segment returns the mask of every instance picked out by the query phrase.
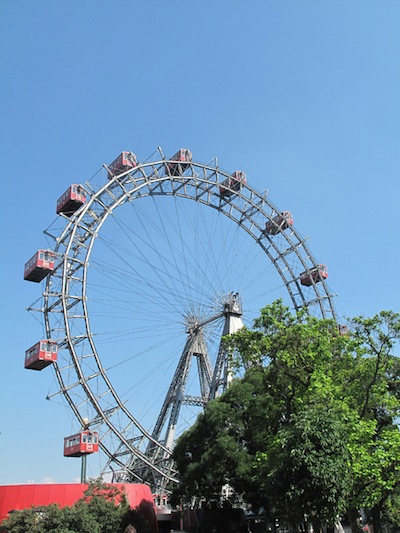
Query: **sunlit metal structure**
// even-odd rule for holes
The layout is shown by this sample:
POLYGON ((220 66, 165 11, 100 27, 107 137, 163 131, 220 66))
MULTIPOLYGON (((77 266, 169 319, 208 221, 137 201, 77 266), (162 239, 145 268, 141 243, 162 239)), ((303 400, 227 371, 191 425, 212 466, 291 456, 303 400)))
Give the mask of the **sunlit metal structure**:
MULTIPOLYGON (((254 189, 248 176, 221 170, 216 159, 206 164, 194 161, 190 150, 182 149, 169 160, 159 148, 150 160, 142 162, 131 152, 123 152, 110 167, 104 164, 105 178, 98 186, 89 181, 80 186, 86 201, 69 212, 59 211, 59 222, 46 230, 55 259, 54 266, 43 281, 43 293, 39 303, 30 305, 30 311, 42 313, 47 338, 56 340, 58 347, 58 361, 53 363, 59 389, 48 397, 63 394, 81 425, 97 431, 99 438, 99 447, 105 458, 104 472, 112 472, 114 481, 140 481, 152 485, 155 491, 162 492, 169 484, 177 481, 171 456, 182 406, 190 405, 202 408, 226 389, 232 377, 226 352, 221 339, 242 327, 242 296, 233 286, 218 296, 211 313, 205 315, 193 304, 190 312, 182 312, 186 339, 161 407, 152 427, 145 425, 121 397, 113 384, 103 360, 97 339, 98 333, 92 329, 91 293, 87 289, 93 266, 104 269, 104 280, 113 275, 113 261, 98 267, 91 254, 108 218, 112 218, 115 211, 125 205, 139 206, 144 199, 172 198, 177 202, 189 201, 213 211, 233 225, 252 242, 257 253, 278 275, 294 310, 306 309, 317 316, 336 319, 332 296, 325 277, 316 278, 309 275, 309 286, 301 282, 300 275, 314 272, 318 265, 304 239, 295 228, 292 219, 281 221, 283 212, 272 203, 267 194, 254 189), (209 327, 216 322, 221 324, 214 359, 210 358, 207 335, 209 327), (198 394, 189 394, 187 390, 189 372, 194 359, 197 364, 198 394), (274 230, 265 231, 266 225, 274 230)), ((149 266, 157 270, 157 276, 173 274, 175 265, 161 259, 158 265, 149 260, 149 266)), ((134 284, 138 294, 147 281, 135 277, 134 284)), ((135 295, 139 310, 146 307, 146 301, 135 295)), ((199 294, 208 283, 208 279, 202 279, 198 289, 199 294)), ((185 291, 182 283, 175 283, 175 292, 185 291)), ((153 286, 162 291, 162 282, 153 286)), ((141 238, 135 235, 135 248, 141 238)), ((111 297, 107 306, 112 307, 113 301, 111 297)), ((187 300, 194 291, 191 286, 187 300)), ((140 260, 147 254, 141 252, 140 260)))

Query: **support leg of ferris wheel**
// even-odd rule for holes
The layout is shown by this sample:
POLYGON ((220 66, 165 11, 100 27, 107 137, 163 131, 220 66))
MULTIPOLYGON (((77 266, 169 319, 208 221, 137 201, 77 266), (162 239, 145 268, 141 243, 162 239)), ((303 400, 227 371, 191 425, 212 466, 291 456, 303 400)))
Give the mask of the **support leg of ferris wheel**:
POLYGON ((223 302, 223 311, 199 323, 193 316, 189 322, 188 338, 181 358, 153 433, 153 437, 158 440, 167 411, 171 405, 171 414, 164 442, 165 448, 172 449, 179 415, 182 404, 205 406, 209 400, 216 397, 227 388, 232 378, 226 351, 221 341, 214 369, 212 376, 210 370, 211 366, 203 334, 204 326, 224 316, 225 320, 222 336, 234 333, 244 325, 241 319, 242 311, 239 295, 231 292, 223 302), (197 397, 187 397, 184 393, 191 363, 193 357, 197 357, 201 395, 197 397))
MULTIPOLYGON (((207 402, 212 376, 212 369, 207 350, 203 332, 203 323, 199 322, 195 316, 186 317, 188 335, 179 361, 152 433, 153 439, 161 443, 167 448, 172 450, 180 411, 183 404, 204 407, 207 402), (193 357, 197 358, 197 367, 200 389, 200 396, 186 396, 185 391, 193 357)), ((164 464, 164 468, 171 463, 170 456, 152 442, 147 447, 146 454, 153 464, 164 464)), ((149 481, 159 489, 166 483, 157 474, 151 473, 147 468, 139 475, 149 481)), ((223 315, 219 313, 218 318, 223 315)), ((207 319, 206 323, 211 322, 207 319)))
POLYGON ((197 322, 191 317, 193 324, 188 329, 188 337, 186 341, 185 346, 162 407, 154 428, 152 436, 155 440, 160 440, 162 431, 165 425, 168 414, 170 412, 169 420, 164 438, 162 439, 165 446, 170 449, 172 448, 181 407, 184 403, 195 405, 204 406, 207 400, 207 396, 211 380, 211 366, 203 334, 202 324, 197 322), (185 389, 193 357, 196 357, 198 366, 200 389, 201 394, 199 396, 185 397, 185 389))
MULTIPOLYGON (((214 399, 227 389, 232 379, 232 372, 229 363, 226 349, 221 341, 219 348, 212 378, 208 400, 214 399)), ((222 336, 233 334, 243 327, 243 323, 241 318, 242 314, 242 308, 240 298, 237 293, 230 293, 224 305, 225 322, 222 336)))
MULTIPOLYGON (((213 372, 203 334, 203 328, 208 324, 225 316, 225 319, 222 336, 234 333, 243 327, 241 303, 238 294, 230 293, 223 302, 223 311, 203 321, 199 321, 193 316, 187 317, 187 330, 188 336, 179 362, 154 428, 152 437, 163 443, 165 447, 172 450, 175 438, 177 425, 182 404, 203 407, 212 399, 216 397, 227 388, 232 378, 226 352, 221 341, 219 347, 216 363, 213 372), (188 396, 184 394, 193 356, 197 358, 197 366, 200 388, 200 396, 188 396), (160 437, 167 420, 168 413, 170 413, 169 419, 164 438, 160 437)), ((148 446, 147 454, 153 463, 171 460, 159 449, 152 444, 148 446)), ((163 480, 156 480, 155 484, 159 486, 163 484, 163 480)))

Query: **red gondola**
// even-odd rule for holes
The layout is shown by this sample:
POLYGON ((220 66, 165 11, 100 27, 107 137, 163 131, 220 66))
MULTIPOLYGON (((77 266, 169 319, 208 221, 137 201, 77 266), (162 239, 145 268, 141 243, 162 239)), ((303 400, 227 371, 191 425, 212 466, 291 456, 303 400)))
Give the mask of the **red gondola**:
POLYGON ((246 174, 242 171, 235 171, 232 175, 221 183, 220 188, 220 195, 221 197, 233 195, 235 191, 239 191, 241 189, 242 185, 246 183, 246 174))
POLYGON ((41 370, 56 361, 57 361, 58 349, 58 344, 54 341, 45 339, 38 342, 30 348, 25 352, 25 368, 35 370, 41 370))
POLYGON ((310 286, 314 283, 320 282, 328 278, 328 271, 326 265, 321 264, 315 267, 308 271, 306 271, 300 274, 300 283, 306 286, 310 286))
POLYGON ((284 211, 279 214, 275 216, 272 220, 268 220, 266 223, 264 232, 265 234, 274 235, 288 228, 293 225, 293 218, 292 214, 288 211, 284 211))
POLYGON ((80 206, 86 203, 86 195, 81 185, 73 184, 68 189, 57 201, 57 206, 56 210, 57 214, 63 213, 67 216, 71 216, 74 212, 78 210, 80 206))
POLYGON ((64 456, 67 457, 81 457, 81 456, 93 453, 98 452, 98 433, 90 430, 83 430, 73 435, 65 438, 64 439, 64 456))
POLYGON ((55 255, 53 251, 47 250, 38 250, 34 256, 25 264, 24 271, 24 279, 28 281, 39 282, 45 278, 48 274, 54 270, 55 264, 55 255))
POLYGON ((190 163, 192 160, 192 153, 187 149, 180 149, 175 155, 170 158, 172 161, 176 161, 178 163, 167 163, 166 166, 167 170, 170 174, 174 176, 178 176, 188 168, 190 163))
POLYGON ((108 179, 112 179, 114 176, 132 168, 134 168, 138 165, 138 161, 136 155, 131 152, 127 151, 123 151, 108 167, 108 179))

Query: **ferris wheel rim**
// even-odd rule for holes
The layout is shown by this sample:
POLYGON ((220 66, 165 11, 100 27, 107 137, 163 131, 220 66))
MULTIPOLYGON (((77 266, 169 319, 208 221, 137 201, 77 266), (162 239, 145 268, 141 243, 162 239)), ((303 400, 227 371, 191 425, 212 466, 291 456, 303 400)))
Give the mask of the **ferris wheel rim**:
MULTIPOLYGON (((89 202, 75 215, 68 219, 65 229, 56 241, 55 252, 59 255, 62 272, 62 294, 60 303, 62 307, 66 332, 64 342, 71 354, 74 366, 83 388, 99 417, 127 448, 146 464, 146 457, 130 444, 111 422, 109 417, 104 413, 80 368, 79 358, 74 349, 76 340, 70 333, 68 309, 71 304, 68 288, 72 262, 76 273, 80 268, 83 272, 81 302, 85 317, 87 336, 102 378, 107 385, 118 406, 145 437, 151 441, 153 437, 141 425, 121 401, 102 364, 91 332, 86 293, 89 260, 96 236, 112 211, 129 201, 133 201, 146 196, 172 196, 194 200, 217 210, 235 222, 254 239, 273 264, 283 281, 295 308, 308 307, 309 303, 302 293, 298 278, 284 258, 289 253, 295 253, 306 270, 318 265, 306 246, 305 242, 295 228, 290 228, 290 233, 282 232, 287 244, 285 255, 281 254, 273 238, 262 233, 262 228, 253 217, 253 213, 259 214, 261 210, 266 221, 281 211, 264 195, 259 193, 246 183, 232 195, 220 200, 218 192, 221 178, 227 178, 231 175, 215 166, 195 162, 191 162, 188 170, 178 175, 163 174, 161 170, 169 160, 164 159, 140 164, 132 171, 127 171, 116 176, 96 191, 91 190, 89 202), (78 228, 88 230, 91 235, 84 261, 79 257, 80 252, 74 246, 74 239, 78 228), (95 207, 98 220, 89 231, 84 217, 95 207), (278 256, 285 268, 285 273, 279 262, 271 256, 270 248, 278 256), (298 301, 293 296, 292 284, 302 296, 298 301), (176 189, 163 190, 163 184, 177 184, 176 189), (126 187, 128 180, 137 181, 137 186, 129 189, 126 187), (103 200, 107 195, 114 198, 113 203, 106 204, 103 200), (114 191, 126 190, 118 198, 114 191), (191 184, 194 193, 188 193, 188 188, 191 184), (148 168, 152 171, 150 180, 147 172, 148 168), (306 250, 305 256, 300 255, 300 250, 306 250), (244 207, 238 207, 238 201, 243 203, 244 207), (145 190, 145 195, 139 192, 145 190)), ((313 304, 319 304, 323 300, 327 300, 331 315, 335 320, 335 312, 326 282, 322 279, 319 287, 314 283, 312 288, 316 296, 313 304)), ((56 373, 62 392, 78 419, 82 418, 64 383, 60 368, 56 365, 56 373)), ((47 334, 52 337, 49 305, 50 301, 48 296, 44 296, 44 311, 47 334)), ((118 458, 108 450, 103 449, 107 456, 118 465, 118 458)), ((162 470, 157 471, 175 483, 176 478, 162 470)), ((170 453, 159 441, 153 443, 170 453)), ((50 293, 50 277, 47 283, 46 294, 50 293)), ((157 466, 147 461, 148 466, 157 470, 157 466)), ((323 314, 326 309, 321 306, 323 314)))

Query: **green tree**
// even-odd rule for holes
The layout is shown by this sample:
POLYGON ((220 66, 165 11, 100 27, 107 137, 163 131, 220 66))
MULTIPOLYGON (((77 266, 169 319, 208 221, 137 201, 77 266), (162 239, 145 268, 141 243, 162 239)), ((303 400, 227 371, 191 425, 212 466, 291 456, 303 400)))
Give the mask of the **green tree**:
POLYGON ((178 441, 173 454, 179 471, 181 475, 181 484, 175 492, 175 496, 184 497, 189 501, 193 497, 205 498, 208 502, 219 501, 221 493, 221 487, 227 483, 233 486, 240 492, 244 490, 243 485, 252 473, 252 458, 247 452, 245 438, 245 428, 246 420, 242 417, 248 399, 251 395, 252 387, 242 387, 237 383, 232 385, 230 392, 231 401, 227 401, 226 395, 218 401, 210 403, 205 413, 201 414, 196 422, 178 441), (241 396, 237 401, 232 400, 237 392, 241 396))
MULTIPOLYGON (((245 370, 244 378, 236 383, 220 398, 209 405, 194 427, 178 441, 174 456, 182 479, 181 496, 190 493, 208 498, 216 497, 221 484, 228 482, 251 503, 262 505, 275 515, 290 516, 296 522, 304 515, 311 516, 318 529, 320 522, 332 523, 347 504, 350 512, 362 507, 369 509, 374 516, 375 532, 380 532, 379 516, 399 482, 399 429, 395 422, 399 412, 399 360, 391 353, 399 337, 400 316, 390 312, 383 312, 371 319, 357 317, 351 321, 349 335, 342 335, 334 321, 320 320, 302 313, 293 314, 278 301, 262 310, 252 329, 244 328, 225 340, 236 368, 245 370)), ((357 530, 355 520, 352 529, 357 530)))
POLYGON ((372 318, 356 317, 351 321, 353 334, 359 345, 353 357, 354 365, 352 371, 348 373, 348 403, 355 413, 349 448, 351 453, 353 482, 351 498, 354 507, 363 507, 370 511, 376 533, 381 531, 381 515, 392 500, 392 496, 400 486, 400 438, 398 422, 400 411, 400 359, 392 352, 397 348, 400 337, 400 316, 390 311, 383 311, 372 318))
POLYGON ((321 410, 319 406, 306 406, 301 412, 292 415, 290 422, 282 427, 276 434, 273 443, 268 452, 258 452, 257 457, 259 463, 257 474, 262 480, 261 489, 263 494, 268 494, 269 505, 273 507, 274 514, 281 518, 290 517, 292 524, 301 523, 306 517, 313 525, 315 531, 319 531, 323 523, 333 526, 337 516, 345 509, 348 484, 350 480, 349 475, 345 428, 335 412, 327 410, 321 410))
POLYGON ((178 496, 189 499, 193 496, 204 498, 208 501, 219 501, 222 485, 228 483, 248 502, 255 507, 263 506, 271 517, 288 519, 295 524, 304 521, 304 515, 309 515, 316 528, 323 522, 334 522, 338 513, 344 510, 344 498, 348 480, 346 436, 343 426, 333 412, 312 405, 297 415, 292 414, 290 420, 279 422, 279 413, 282 414, 282 405, 273 402, 273 397, 268 390, 268 374, 260 368, 251 368, 242 381, 234 383, 224 396, 210 404, 194 426, 179 439, 173 455, 182 478, 178 496))

